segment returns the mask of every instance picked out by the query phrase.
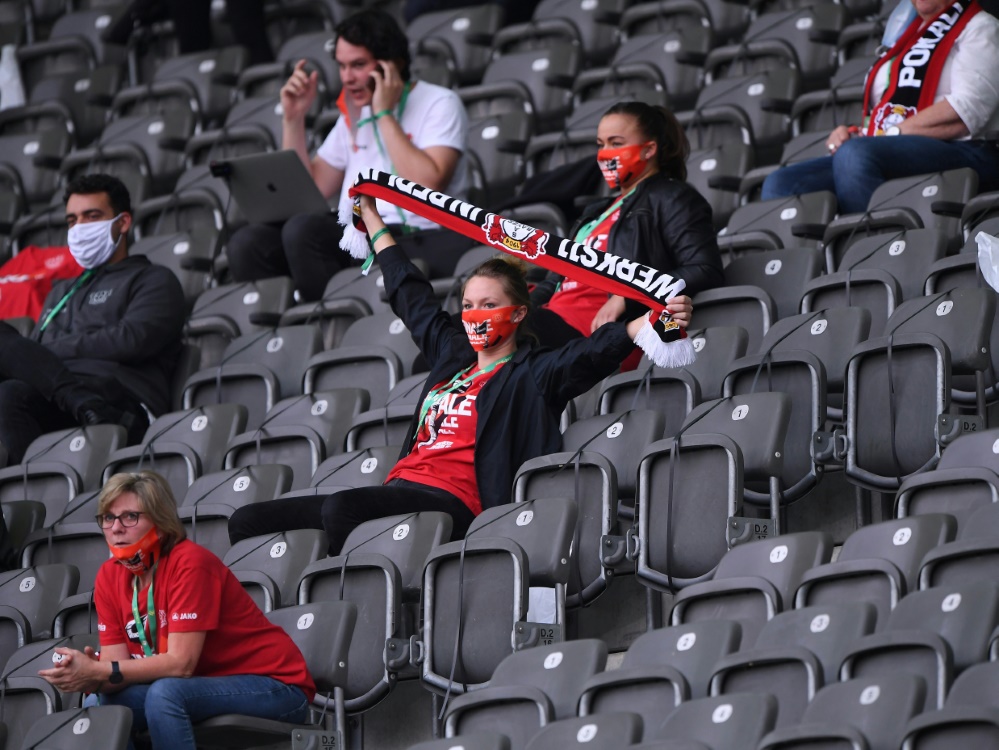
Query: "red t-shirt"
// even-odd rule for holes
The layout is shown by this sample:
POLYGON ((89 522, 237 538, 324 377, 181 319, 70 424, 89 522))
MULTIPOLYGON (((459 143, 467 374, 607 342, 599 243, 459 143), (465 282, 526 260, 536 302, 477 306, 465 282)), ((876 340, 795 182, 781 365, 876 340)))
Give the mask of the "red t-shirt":
MULTIPOLYGON (((167 649, 169 632, 206 632, 205 642, 194 674, 198 676, 263 675, 302 689, 311 702, 316 690, 301 652, 283 629, 269 622, 232 573, 212 552, 186 539, 177 545, 159 562, 154 579, 154 601, 158 616, 156 652, 161 654, 167 649)), ((132 611, 133 575, 115 560, 110 559, 99 568, 95 584, 95 595, 100 643, 103 647, 125 643, 132 658, 144 658, 132 611)), ((146 623, 147 589, 141 589, 137 598, 142 624, 146 623)))
POLYGON ((504 364, 500 364, 485 372, 480 371, 477 365, 463 374, 451 389, 440 392, 448 383, 439 383, 427 394, 431 404, 419 429, 417 440, 409 454, 398 462, 388 475, 386 482, 398 478, 442 489, 456 496, 477 516, 482 510, 475 472, 474 458, 477 418, 476 399, 482 387, 504 364))
MULTIPOLYGON (((591 286, 566 277, 548 302, 542 306, 555 313, 585 336, 590 336, 593 319, 602 306, 607 302, 608 294, 591 286)), ((620 204, 616 209, 588 229, 585 225, 576 236, 576 241, 601 252, 606 252, 608 239, 611 228, 620 215, 620 204)))

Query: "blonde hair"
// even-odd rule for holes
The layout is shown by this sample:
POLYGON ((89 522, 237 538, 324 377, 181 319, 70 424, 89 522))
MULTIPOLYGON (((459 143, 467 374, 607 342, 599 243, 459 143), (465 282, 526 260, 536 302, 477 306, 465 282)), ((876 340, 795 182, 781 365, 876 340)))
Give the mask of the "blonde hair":
POLYGON ((103 487, 99 496, 97 510, 99 516, 105 514, 117 498, 126 493, 133 493, 138 499, 141 511, 146 514, 157 529, 161 540, 161 554, 165 555, 174 545, 186 538, 186 531, 177 512, 177 504, 169 485, 161 475, 151 471, 143 471, 128 473, 119 473, 112 476, 103 487))

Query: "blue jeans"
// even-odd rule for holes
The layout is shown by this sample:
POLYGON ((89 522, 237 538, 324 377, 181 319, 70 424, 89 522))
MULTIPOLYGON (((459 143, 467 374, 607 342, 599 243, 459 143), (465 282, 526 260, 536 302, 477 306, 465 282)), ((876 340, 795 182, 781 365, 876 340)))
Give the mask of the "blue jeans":
POLYGON ((979 174, 979 193, 999 189, 999 147, 980 141, 945 141, 931 137, 902 135, 891 137, 855 137, 847 141, 831 156, 808 160, 781 168, 768 175, 762 187, 761 197, 765 200, 818 191, 833 191, 837 197, 840 214, 865 212, 876 188, 888 180, 966 167, 974 169, 979 174))
MULTIPOLYGON (((133 732, 149 731, 154 750, 196 750, 192 724, 218 715, 236 713, 300 724, 307 719, 309 704, 302 690, 269 677, 257 675, 237 675, 218 677, 162 678, 148 684, 132 685, 117 693, 100 695, 100 704, 126 706, 133 711, 133 732)), ((96 696, 89 696, 84 705, 97 705, 96 696)))

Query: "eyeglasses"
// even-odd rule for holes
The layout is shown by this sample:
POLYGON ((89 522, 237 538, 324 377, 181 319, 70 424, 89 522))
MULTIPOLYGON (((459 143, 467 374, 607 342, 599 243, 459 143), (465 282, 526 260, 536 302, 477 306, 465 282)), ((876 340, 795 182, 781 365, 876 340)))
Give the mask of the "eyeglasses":
POLYGON ((114 525, 115 521, 120 521, 122 526, 126 528, 133 527, 137 525, 143 512, 131 511, 116 515, 110 513, 100 514, 96 515, 96 520, 102 529, 111 529, 114 525))

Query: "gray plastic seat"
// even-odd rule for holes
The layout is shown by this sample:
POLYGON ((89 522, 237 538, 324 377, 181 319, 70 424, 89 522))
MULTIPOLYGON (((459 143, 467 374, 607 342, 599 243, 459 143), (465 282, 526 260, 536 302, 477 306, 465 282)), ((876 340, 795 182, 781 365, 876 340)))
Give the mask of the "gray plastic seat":
POLYGON ((263 535, 242 540, 226 551, 223 561, 234 574, 262 611, 266 613, 276 609, 298 603, 298 583, 304 569, 324 555, 327 548, 325 532, 314 529, 298 529, 285 532, 263 535))
MULTIPOLYGON (((956 538, 926 550, 919 564, 918 583, 920 589, 927 589, 937 586, 952 586, 963 582, 996 580, 999 546, 995 542, 999 533, 999 504, 992 503, 980 507, 969 515, 961 525, 956 538)), ((916 521, 926 516, 916 515, 905 520, 916 521)))
POLYGON ((132 723, 132 712, 127 707, 109 705, 65 710, 48 715, 32 724, 24 739, 22 750, 43 750, 47 747, 61 747, 79 750, 125 750, 129 742, 132 723))
POLYGON ((79 582, 79 572, 73 565, 53 564, 6 571, 0 579, 0 658, 6 662, 16 650, 33 641, 51 637, 52 622, 62 599, 76 593, 79 582))
POLYGON ((838 272, 874 268, 888 271, 899 283, 903 300, 911 300, 922 296, 926 269, 947 255, 949 239, 936 229, 902 229, 895 232, 857 238, 845 249, 834 270, 838 272))
POLYGON ((688 739, 703 742, 714 750, 737 750, 755 745, 765 734, 773 729, 776 716, 776 700, 767 693, 751 693, 698 699, 684 703, 672 711, 653 735, 656 739, 688 739))
POLYGON ((642 727, 642 719, 634 713, 619 712, 602 714, 580 718, 563 719, 550 724, 536 734, 527 745, 527 750, 540 750, 556 747, 566 750, 579 747, 589 750, 616 750, 621 747, 634 744, 641 737, 642 727))
POLYGON ((598 414, 622 413, 632 407, 659 412, 665 417, 664 435, 669 436, 676 434, 689 412, 702 401, 700 384, 687 368, 675 369, 659 368, 649 363, 639 369, 610 376, 601 384, 598 399, 598 414))
POLYGON ((466 733, 457 738, 448 738, 423 742, 410 746, 408 750, 453 750, 459 746, 467 750, 510 750, 509 739, 504 735, 488 732, 479 732, 475 733, 466 733))
POLYGON ((947 747, 991 747, 999 737, 999 713, 995 698, 997 694, 997 665, 995 661, 971 666, 957 678, 948 693, 945 705, 941 710, 925 712, 912 718, 905 728, 902 750, 940 750, 947 747))
POLYGON ((697 323, 707 328, 724 326, 733 321, 738 321, 740 326, 748 333, 747 353, 756 352, 770 327, 777 320, 777 309, 776 304, 769 294, 759 287, 747 285, 720 287, 703 291, 693 295, 694 304, 698 311, 697 323))
POLYGON ((346 331, 353 322, 368 315, 389 311, 388 303, 380 298, 385 290, 381 272, 372 267, 370 275, 364 276, 359 268, 351 267, 343 269, 332 276, 325 288, 320 300, 292 306, 283 312, 280 319, 280 326, 318 323, 323 331, 324 349, 334 349, 339 345, 346 331))
POLYGON ((401 448, 397 446, 375 446, 352 452, 331 456, 318 467, 312 478, 311 486, 317 488, 334 486, 339 487, 356 487, 380 485, 384 482, 389 472, 398 460, 401 448))
POLYGON ((384 445, 398 445, 407 443, 412 436, 411 425, 419 410, 419 403, 394 403, 382 407, 366 411, 355 415, 345 436, 343 444, 346 451, 350 452, 370 447, 384 445))
POLYGON ((796 315, 798 311, 802 287, 823 272, 823 258, 820 250, 813 247, 791 247, 744 254, 731 260, 724 270, 726 286, 749 285, 759 287, 769 295, 776 305, 776 316, 774 321, 796 315))

